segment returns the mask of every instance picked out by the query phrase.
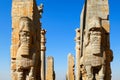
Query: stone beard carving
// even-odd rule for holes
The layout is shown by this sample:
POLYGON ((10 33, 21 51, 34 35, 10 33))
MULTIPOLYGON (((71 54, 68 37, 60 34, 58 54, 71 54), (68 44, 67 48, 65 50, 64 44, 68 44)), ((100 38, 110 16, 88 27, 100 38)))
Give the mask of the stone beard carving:
POLYGON ((85 64, 88 65, 86 64, 91 64, 93 66, 98 66, 102 64, 102 61, 100 61, 101 58, 99 57, 102 57, 101 50, 101 32, 99 31, 94 31, 94 29, 90 31, 88 38, 89 38, 88 41, 86 45, 85 52, 85 57, 87 57, 85 60, 85 64), (96 60, 94 60, 95 58, 96 60), (97 60, 97 59, 98 59, 99 60, 97 60))
MULTIPOLYGON (((80 63, 81 68, 81 72, 83 75, 83 72, 85 76, 86 74, 86 79, 84 80, 94 80, 92 79, 99 80, 104 80, 105 70, 104 72, 105 68, 105 52, 103 51, 102 38, 102 27, 100 26, 100 22, 98 20, 100 19, 94 19, 96 18, 92 19, 95 20, 92 24, 88 29, 88 32, 86 29, 85 36, 84 47, 85 45, 84 53, 82 57, 80 62, 81 64, 80 63)), ((83 77, 84 79, 84 76, 83 77)))
POLYGON ((17 70, 18 80, 35 80, 34 74, 33 73, 35 69, 34 70, 35 66, 34 59, 36 54, 35 53, 34 49, 32 49, 34 42, 33 43, 33 38, 32 29, 33 31, 32 26, 33 28, 32 22, 29 18, 25 17, 21 17, 23 18, 20 18, 20 23, 19 28, 20 26, 19 39, 19 44, 17 52, 16 62, 16 66, 17 70))

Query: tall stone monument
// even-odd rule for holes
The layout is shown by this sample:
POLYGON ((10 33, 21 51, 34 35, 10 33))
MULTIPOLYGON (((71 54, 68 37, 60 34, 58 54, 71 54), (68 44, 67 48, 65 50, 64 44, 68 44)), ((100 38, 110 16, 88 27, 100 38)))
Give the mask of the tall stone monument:
POLYGON ((45 36, 46 32, 46 30, 42 29, 41 32, 41 45, 40 43, 41 47, 41 78, 42 80, 46 80, 45 78, 45 74, 46 70, 45 67, 46 61, 45 63, 46 55, 45 53, 46 49, 46 45, 45 47, 46 40, 45 36))
POLYGON ((70 52, 68 55, 68 67, 67 71, 66 80, 75 80, 74 68, 75 66, 74 61, 74 57, 70 52))
POLYGON ((76 46, 76 80, 111 80, 111 71, 110 62, 111 62, 113 58, 113 54, 111 49, 110 48, 110 32, 109 15, 109 7, 108 0, 85 0, 85 3, 81 14, 80 21, 80 28, 77 28, 76 31, 76 38, 75 36, 76 46))
POLYGON ((76 30, 76 39, 75 37, 76 44, 76 48, 75 46, 76 52, 76 75, 77 77, 76 78, 77 80, 80 79, 80 65, 79 67, 80 63, 80 59, 79 61, 80 57, 80 29, 78 27, 76 30))
MULTIPOLYGON (((79 58, 79 63, 81 64, 77 65, 76 64, 76 69, 77 68, 77 66, 81 67, 77 69, 76 73, 77 76, 76 77, 77 80, 83 79, 81 80, 111 80, 111 73, 110 62, 111 62, 113 57, 112 52, 110 48, 109 34, 110 34, 109 16, 109 9, 108 0, 86 0, 85 3, 84 7, 82 11, 81 18, 80 33, 76 35, 78 36, 80 35, 79 41, 79 45, 77 45, 75 45, 80 47, 80 51, 79 56, 76 57, 76 62, 79 58)), ((76 48, 76 54, 78 54, 78 50, 76 48)), ((78 40, 76 38, 76 44, 78 40)))
POLYGON ((54 58, 52 56, 48 56, 47 59, 47 63, 46 76, 46 80, 55 80, 55 76, 54 65, 54 58))
POLYGON ((43 8, 43 4, 42 4, 38 7, 35 0, 12 0, 12 35, 11 52, 11 72, 12 80, 45 80, 46 75, 45 72, 45 67, 46 61, 45 63, 46 54, 45 56, 46 46, 45 47, 46 40, 45 35, 46 31, 45 30, 41 28, 41 24, 40 19, 42 16, 43 8))

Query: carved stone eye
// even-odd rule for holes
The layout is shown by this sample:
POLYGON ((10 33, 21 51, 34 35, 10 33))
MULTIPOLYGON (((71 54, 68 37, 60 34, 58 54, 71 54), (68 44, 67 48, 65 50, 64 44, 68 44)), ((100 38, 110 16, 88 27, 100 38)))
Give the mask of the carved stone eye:
POLYGON ((94 28, 90 30, 92 31, 96 30, 94 29, 94 28))
POLYGON ((26 36, 30 36, 30 33, 28 32, 27 31, 26 36))
POLYGON ((26 33, 25 32, 21 32, 20 35, 21 36, 26 36, 26 33))

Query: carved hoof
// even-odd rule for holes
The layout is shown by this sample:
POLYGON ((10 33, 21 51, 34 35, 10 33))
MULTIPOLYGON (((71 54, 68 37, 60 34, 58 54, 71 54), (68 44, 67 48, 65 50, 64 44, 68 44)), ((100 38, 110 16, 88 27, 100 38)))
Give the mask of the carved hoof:
POLYGON ((104 80, 104 77, 99 77, 99 80, 104 80))
POLYGON ((19 80, 23 80, 23 76, 19 76, 18 79, 19 80))
POLYGON ((23 80, 24 76, 23 78, 23 72, 18 72, 18 80, 23 80))
POLYGON ((29 77, 29 80, 35 80, 34 77, 29 77))
POLYGON ((104 74, 100 75, 102 76, 99 76, 99 80, 104 80, 104 74))
POLYGON ((91 74, 89 74, 87 78, 87 80, 93 80, 93 75, 91 74))

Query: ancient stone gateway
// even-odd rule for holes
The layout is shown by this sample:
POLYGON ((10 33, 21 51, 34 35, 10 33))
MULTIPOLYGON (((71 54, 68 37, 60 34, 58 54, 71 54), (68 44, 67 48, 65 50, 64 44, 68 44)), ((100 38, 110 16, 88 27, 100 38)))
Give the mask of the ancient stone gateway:
MULTIPOLYGON (((42 17, 43 9, 43 4, 42 4, 39 6, 36 5, 36 1, 34 0, 12 0, 12 35, 11 52, 11 72, 12 80, 47 80, 45 79, 46 75, 46 69, 45 65, 46 63, 45 61, 46 57, 45 53, 46 49, 45 42, 46 44, 46 40, 45 36, 46 30, 42 29, 40 19, 42 17)), ((52 66, 54 64, 53 62, 52 66)))
MULTIPOLYGON (((47 60, 47 72, 45 67, 46 61, 45 62, 46 57, 45 53, 46 49, 45 42, 46 44, 46 40, 45 36, 46 30, 42 29, 40 19, 42 16, 43 8, 43 4, 42 4, 38 7, 35 0, 13 0, 12 3, 12 34, 11 55, 11 72, 12 80, 55 80, 54 61, 53 57, 48 57, 47 60)), ((113 58, 113 54, 111 49, 110 48, 110 35, 109 14, 109 9, 108 0, 85 0, 85 2, 81 15, 81 21, 80 28, 76 29, 76 39, 75 37, 76 45, 76 75, 75 77, 74 70, 74 58, 72 55, 68 55, 68 63, 67 80, 111 80, 111 73, 110 62, 111 62, 113 58)))
POLYGON ((34 0, 17 0, 13 0, 12 3, 12 37, 11 54, 11 70, 12 80, 36 80, 40 79, 40 51, 40 38, 41 24, 39 20, 40 16, 39 11, 34 1, 34 0))
POLYGON ((75 39, 76 43, 76 77, 75 75, 76 80, 111 80, 111 73, 110 62, 111 62, 113 58, 113 54, 111 49, 110 48, 110 38, 109 33, 110 35, 109 15, 109 7, 108 0, 85 0, 85 2, 81 15, 80 28, 77 28, 76 31, 76 35, 75 39))

